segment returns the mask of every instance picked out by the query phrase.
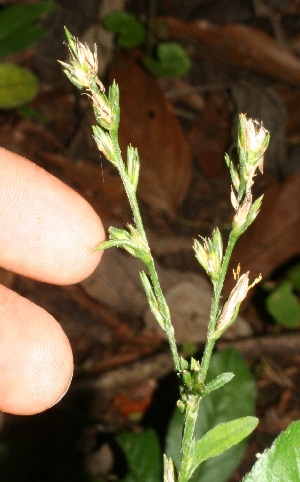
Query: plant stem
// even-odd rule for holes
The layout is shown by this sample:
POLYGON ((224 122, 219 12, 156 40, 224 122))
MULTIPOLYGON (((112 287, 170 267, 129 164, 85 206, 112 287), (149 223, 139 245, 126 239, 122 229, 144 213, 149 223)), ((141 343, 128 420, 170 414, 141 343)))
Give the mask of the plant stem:
POLYGON ((194 445, 194 435, 195 425, 197 420, 200 401, 201 401, 201 397, 197 396, 189 397, 187 402, 186 409, 183 434, 181 446, 182 454, 182 459, 179 472, 178 482, 187 482, 190 477, 190 465, 193 459, 194 445))
MULTIPOLYGON (((175 338, 174 329, 172 324, 168 307, 160 285, 152 254, 151 255, 151 260, 147 265, 149 273, 157 299, 160 311, 164 321, 164 325, 174 363, 174 368, 176 372, 179 372, 179 357, 175 338)), ((114 152, 116 157, 116 165, 122 181, 132 210, 134 222, 136 227, 144 242, 148 247, 148 243, 141 216, 135 191, 132 188, 132 186, 128 179, 124 162, 119 147, 118 133, 117 130, 115 132, 111 132, 114 148, 114 152)))
POLYGON ((168 340, 173 359, 175 372, 178 373, 180 370, 179 361, 179 357, 175 338, 174 329, 172 324, 168 307, 160 285, 153 258, 151 255, 151 261, 148 265, 149 274, 152 282, 153 286, 159 305, 160 311, 163 317, 164 321, 165 330, 168 340))
POLYGON ((206 382, 205 381, 212 354, 216 340, 213 336, 216 328, 217 318, 221 295, 224 282, 226 274, 232 253, 239 236, 235 235, 233 236, 231 231, 229 237, 226 252, 225 252, 219 277, 214 287, 214 294, 211 308, 210 317, 208 328, 208 334, 206 343, 203 355, 201 362, 201 369, 202 383, 206 382))
POLYGON ((130 204, 132 211, 135 225, 141 236, 144 242, 148 245, 147 239, 139 209, 138 202, 136 197, 136 193, 134 192, 130 183, 127 175, 125 166, 119 146, 118 134, 118 130, 114 131, 111 131, 111 136, 113 143, 114 147, 114 151, 116 158, 116 166, 120 175, 122 181, 130 204))
MULTIPOLYGON (((201 374, 202 382, 204 384, 216 339, 213 337, 216 327, 219 305, 224 281, 232 253, 233 250, 238 238, 237 234, 233 236, 231 231, 229 238, 225 254, 223 260, 218 280, 214 286, 214 294, 213 298, 208 329, 208 335, 201 363, 201 374)), ((187 482, 190 478, 190 465, 193 459, 194 441, 194 432, 200 404, 202 397, 198 395, 188 397, 186 404, 186 409, 184 423, 184 427, 181 447, 182 453, 182 459, 178 478, 178 482, 187 482)))

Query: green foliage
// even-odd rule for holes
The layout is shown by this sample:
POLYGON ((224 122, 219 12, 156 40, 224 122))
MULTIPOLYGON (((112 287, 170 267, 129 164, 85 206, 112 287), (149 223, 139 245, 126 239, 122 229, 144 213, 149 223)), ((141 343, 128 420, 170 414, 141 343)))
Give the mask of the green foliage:
POLYGON ((153 430, 149 429, 139 433, 123 432, 116 436, 116 440, 125 453, 128 466, 128 473, 122 482, 158 482, 162 477, 162 456, 161 451, 156 433, 153 430))
MULTIPOLYGON (((253 414, 255 409, 255 403, 256 391, 253 377, 241 355, 235 349, 229 349, 213 355, 208 373, 208 380, 209 382, 215 379, 219 373, 234 371, 236 376, 228 383, 219 390, 214 391, 204 398, 200 406, 199 415, 195 429, 195 436, 196 440, 200 439, 212 429, 219 424, 224 424, 238 417, 246 417, 253 414)), ((240 462, 246 447, 246 440, 233 447, 225 453, 217 457, 206 461, 197 469, 193 477, 193 482, 210 482, 213 480, 220 482, 225 482, 240 462)), ((180 447, 184 417, 180 411, 176 409, 170 423, 167 435, 165 451, 168 457, 172 457, 177 468, 180 464, 180 447)))
MULTIPOLYGON (((181 76, 187 73, 191 66, 191 61, 185 49, 179 44, 175 42, 165 42, 156 44, 156 55, 145 55, 142 59, 142 63, 155 77, 174 77, 181 76)), ((146 39, 146 31, 144 25, 131 13, 119 11, 121 12, 115 12, 105 17, 103 21, 103 26, 108 30, 116 34, 117 38, 117 45, 122 48, 133 48, 143 46, 146 39)), ((154 37, 152 31, 150 37, 154 37)), ((153 49, 146 48, 148 51, 153 49)))
POLYGON ((185 49, 179 44, 175 42, 164 42, 157 45, 156 57, 145 56, 142 60, 143 65, 156 77, 177 77, 182 76, 188 72, 191 66, 191 61, 185 49))
POLYGON ((300 304, 298 300, 293 291, 293 288, 289 281, 284 281, 267 297, 266 302, 266 306, 267 310, 278 324, 285 327, 290 328, 294 328, 298 326, 300 321, 300 304))
MULTIPOLYGON (((230 349, 213 355, 208 378, 213 379, 220 370, 234 369, 236 373, 235 379, 220 390, 217 395, 213 394, 205 398, 201 407, 200 417, 204 423, 198 423, 195 433, 196 440, 193 464, 190 472, 196 471, 193 477, 194 482, 217 480, 221 482, 228 478, 240 461, 246 447, 245 440, 237 447, 232 447, 247 437, 254 429, 258 422, 256 418, 248 415, 254 413, 255 399, 255 388, 253 378, 243 359, 235 349, 230 349), (240 403, 237 408, 236 399, 237 393, 242 394, 240 403), (197 467, 203 462, 214 457, 211 463, 205 462, 202 469, 197 467), (228 449, 232 449, 224 456, 219 456, 228 449), (230 420, 237 415, 241 415, 240 419, 230 420)), ((115 438, 125 453, 129 471, 123 482, 155 481, 160 480, 162 455, 156 434, 151 429, 139 433, 123 432, 115 438)), ((184 416, 177 408, 170 422, 166 439, 166 454, 174 460, 176 465, 180 465, 180 453, 184 416)))
POLYGON ((270 449, 265 450, 263 454, 258 459, 251 471, 247 476, 243 478, 243 482, 300 482, 300 421, 297 421, 290 424, 290 426, 282 433, 277 438, 272 445, 270 449))
POLYGON ((39 85, 38 80, 35 75, 28 70, 20 67, 14 64, 4 63, 0 65, 0 109, 8 109, 13 108, 31 100, 35 97, 38 91, 38 87, 39 85))
POLYGON ((256 427, 258 423, 258 418, 248 416, 217 425, 209 431, 200 439, 196 442, 195 447, 193 461, 190 473, 192 474, 199 465, 206 460, 220 455, 246 438, 256 427))
POLYGON ((119 47, 126 48, 134 48, 140 46, 144 42, 146 33, 143 25, 134 15, 127 12, 120 11, 111 14, 105 17, 103 21, 103 26, 108 30, 116 34, 117 36, 117 43, 119 47))
MULTIPOLYGON (((55 3, 46 1, 28 5, 19 4, 6 7, 0 11, 0 58, 23 50, 38 41, 45 32, 46 31, 33 23, 42 15, 50 12, 56 8, 55 3)), ((0 66, 0 109, 8 109, 16 107, 30 101, 37 95, 39 83, 37 77, 32 73, 26 69, 10 63, 2 63, 0 66)))
POLYGON ((266 308, 268 312, 273 318, 276 323, 287 328, 295 328, 299 326, 300 322, 300 307, 299 296, 296 294, 300 292, 300 263, 298 263, 289 270, 288 271, 284 280, 276 286, 266 298, 266 308))
POLYGON ((40 2, 30 5, 25 5, 21 4, 17 5, 13 5, 5 8, 0 11, 0 57, 15 53, 23 50, 38 41, 45 32, 45 30, 32 23, 42 15, 53 11, 56 7, 53 2, 40 2))

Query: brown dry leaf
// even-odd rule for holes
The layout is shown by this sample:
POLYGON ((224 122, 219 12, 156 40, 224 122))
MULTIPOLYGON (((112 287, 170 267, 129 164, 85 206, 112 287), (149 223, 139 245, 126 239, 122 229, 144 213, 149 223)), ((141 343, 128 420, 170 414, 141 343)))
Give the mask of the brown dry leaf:
POLYGON ((300 85, 300 60, 292 53, 278 44, 273 38, 264 32, 258 29, 239 24, 229 24, 221 26, 216 25, 207 21, 201 21, 185 23, 173 18, 168 18, 169 35, 174 38, 179 39, 190 39, 199 42, 204 45, 203 54, 207 58, 219 60, 238 66, 250 69, 263 75, 294 84, 300 85))
MULTIPOLYGON (((276 184, 267 191, 263 199, 261 211, 253 224, 238 243, 233 255, 231 262, 232 268, 235 268, 240 262, 243 272, 250 270, 250 278, 253 279, 261 273, 263 278, 267 278, 272 272, 295 256, 300 254, 300 174, 299 173, 289 177, 286 181, 276 184)), ((226 292, 230 289, 231 280, 228 279, 226 285, 226 292)))
POLYGON ((191 173, 191 156, 189 146, 184 137, 181 127, 171 104, 163 94, 156 79, 142 68, 138 63, 140 55, 136 52, 126 52, 118 55, 111 67, 109 75, 111 82, 114 78, 120 87, 121 120, 120 129, 120 145, 124 154, 129 143, 138 148, 141 164, 140 184, 138 190, 139 197, 155 210, 163 210, 172 216, 184 198, 190 183, 191 173))
POLYGON ((226 166, 224 160, 224 153, 228 146, 230 138, 230 128, 228 98, 224 92, 220 91, 207 96, 203 110, 198 116, 197 120, 189 133, 189 139, 191 144, 193 156, 198 162, 202 171, 206 176, 211 177, 222 176, 226 171, 226 166))

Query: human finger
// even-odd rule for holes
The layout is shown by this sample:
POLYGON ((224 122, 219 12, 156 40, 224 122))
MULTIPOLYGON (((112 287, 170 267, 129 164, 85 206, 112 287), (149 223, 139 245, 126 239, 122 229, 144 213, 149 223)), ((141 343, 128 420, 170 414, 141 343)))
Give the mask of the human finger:
POLYGON ((102 253, 93 251, 94 247, 104 241, 104 231, 99 217, 90 205, 80 195, 56 178, 38 166, 23 158, 4 149, 0 149, 0 265, 7 269, 26 276, 43 281, 58 284, 69 284, 79 282, 93 272, 99 262, 102 253))
POLYGON ((36 305, 5 287, 0 285, 0 411, 21 415, 27 415, 41 412, 52 406, 60 400, 67 390, 71 381, 73 370, 73 360, 72 351, 68 340, 61 327, 50 314, 36 305))

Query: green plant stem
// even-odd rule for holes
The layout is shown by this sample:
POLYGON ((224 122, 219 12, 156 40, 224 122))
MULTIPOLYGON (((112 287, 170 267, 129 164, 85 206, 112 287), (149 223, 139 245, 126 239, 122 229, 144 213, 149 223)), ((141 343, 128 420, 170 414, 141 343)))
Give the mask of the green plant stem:
POLYGON ((183 433, 181 446, 182 454, 182 458, 180 467, 179 471, 178 482, 187 482, 190 477, 191 463, 193 459, 194 445, 194 432, 197 419, 198 415, 199 406, 201 399, 199 396, 189 397, 187 402, 185 416, 183 433))
MULTIPOLYGON (((216 329, 217 317, 222 290, 226 274, 232 253, 239 236, 235 235, 234 236, 231 231, 229 238, 227 248, 223 260, 218 281, 215 283, 214 292, 210 316, 207 341, 201 363, 201 372, 202 382, 204 384, 216 340, 213 335, 214 335, 216 329)), ((193 459, 194 441, 194 432, 201 400, 201 395, 187 397, 183 434, 181 447, 182 453, 182 459, 178 478, 178 482, 188 482, 190 475, 190 465, 193 459)))
POLYGON ((239 237, 238 235, 233 235, 231 231, 229 237, 226 252, 225 252, 218 280, 215 284, 214 289, 214 294, 211 308, 210 317, 208 328, 208 334, 206 343, 203 355, 201 362, 201 371, 202 383, 204 383, 206 378, 209 365, 212 354, 216 340, 214 337, 215 330, 218 317, 217 318, 218 313, 221 295, 224 282, 228 267, 234 247, 239 237))
MULTIPOLYGON (((214 284, 214 295, 211 310, 209 323, 207 340, 201 364, 201 372, 202 382, 204 383, 212 354, 216 340, 213 336, 215 332, 220 299, 225 277, 233 250, 238 238, 238 235, 233 236, 231 231, 229 238, 227 248, 223 260, 218 281, 214 284)), ((201 396, 188 396, 186 404, 183 435, 182 442, 182 460, 179 473, 178 482, 188 482, 190 475, 190 468, 193 457, 194 443, 194 431, 201 400, 201 396)), ((152 284, 158 301, 160 312, 163 318, 165 331, 167 336, 173 360, 175 372, 180 372, 179 357, 175 337, 174 330, 171 320, 168 307, 160 285, 152 254, 150 261, 147 265, 152 284)), ((139 209, 136 193, 133 189, 131 184, 128 180, 126 169, 119 146, 117 128, 116 131, 111 132, 116 160, 116 165, 125 188, 126 193, 132 210, 134 222, 137 229, 146 244, 148 243, 139 209)))
MULTIPOLYGON (((149 247, 149 252, 151 256, 150 262, 147 265, 149 273, 158 302, 160 311, 164 321, 164 325, 173 359, 175 372, 179 372, 179 357, 175 338, 174 329, 172 324, 168 307, 162 291, 152 255, 149 247)), ((133 189, 131 184, 128 180, 125 166, 119 146, 118 135, 117 128, 116 131, 111 132, 114 147, 114 151, 116 158, 116 165, 123 183, 132 211, 135 225, 144 242, 148 247, 148 242, 139 209, 136 193, 133 189)))
POLYGON ((175 338, 174 329, 172 324, 168 307, 160 285, 153 258, 151 255, 151 260, 148 266, 149 273, 153 286, 159 305, 160 311, 163 317, 164 321, 165 330, 168 340, 174 364, 174 368, 177 374, 180 370, 179 361, 179 357, 175 338))
POLYGON ((113 143, 114 147, 114 151, 116 159, 116 165, 127 195, 132 211, 135 225, 142 238, 144 242, 148 245, 148 244, 139 208, 136 196, 128 179, 125 166, 119 146, 118 133, 117 129, 111 132, 111 136, 113 143))

